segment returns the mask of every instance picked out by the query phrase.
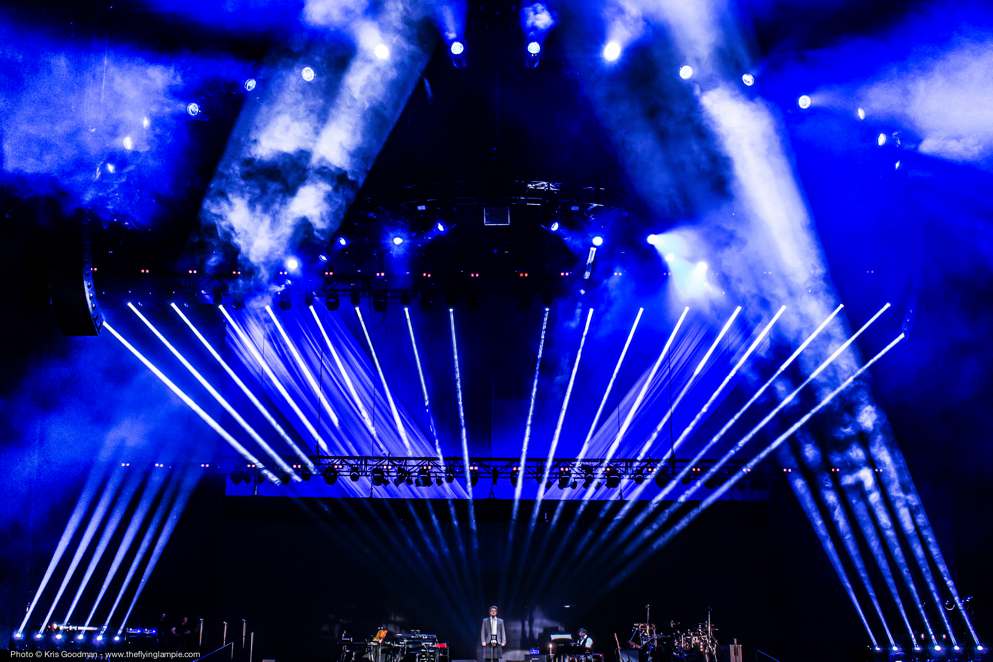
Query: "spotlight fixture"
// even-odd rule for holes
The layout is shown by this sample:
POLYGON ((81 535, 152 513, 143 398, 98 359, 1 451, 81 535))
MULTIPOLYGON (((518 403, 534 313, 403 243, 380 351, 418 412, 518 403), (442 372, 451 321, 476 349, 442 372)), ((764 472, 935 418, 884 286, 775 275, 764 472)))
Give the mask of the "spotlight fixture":
POLYGON ((391 240, 391 241, 393 245, 398 247, 402 245, 404 241, 403 237, 399 236, 393 236, 391 240))
POLYGON ((877 137, 877 146, 881 147, 886 145, 888 138, 885 133, 879 133, 877 137))
POLYGON ((451 43, 450 48, 450 53, 455 56, 458 56, 463 54, 465 50, 465 46, 464 43, 458 40, 456 40, 451 43))
POLYGON ((337 482, 339 475, 339 469, 337 465, 332 465, 323 469, 322 476, 327 485, 333 485, 337 482))
POLYGON ((688 80, 692 78, 694 74, 694 70, 692 66, 688 65, 684 65, 680 67, 678 73, 680 78, 684 80, 688 80))
POLYGON ((455 473, 453 468, 449 467, 446 470, 444 479, 446 483, 450 484, 455 481, 455 473))
POLYGON ((352 482, 356 482, 360 480, 361 476, 360 471, 356 468, 352 468, 351 473, 350 471, 349 477, 352 482))
POLYGON ((533 56, 537 56, 541 51, 541 44, 537 41, 533 40, 528 43, 526 48, 528 53, 533 56))
POLYGON ((430 487, 433 483, 430 469, 431 468, 425 465, 419 469, 416 483, 418 487, 430 487))
POLYGON ((187 112, 191 117, 195 117, 200 114, 201 110, 197 102, 190 102, 186 107, 187 112))
POLYGON ((384 486, 387 482, 384 469, 381 467, 375 467, 371 472, 372 486, 384 486))
POLYGON ((741 78, 742 82, 745 86, 750 87, 754 85, 755 79, 753 73, 747 73, 742 74, 741 78))
POLYGON ((440 221, 439 220, 436 224, 436 230, 440 233, 445 233, 447 229, 444 223, 440 221))
POLYGON ((299 258, 294 256, 290 256, 285 259, 284 264, 286 270, 290 272, 294 272, 298 271, 301 265, 299 258))
POLYGON ((858 107, 856 113, 857 118, 860 120, 864 120, 866 117, 866 112, 864 108, 862 107, 858 107))
POLYGON ((622 50, 620 43, 614 40, 609 40, 604 46, 602 52, 602 56, 606 62, 614 62, 618 60, 621 54, 622 50))
POLYGON ((617 469, 612 466, 608 466, 605 470, 604 474, 605 476, 605 483, 607 488, 615 488, 619 486, 621 481, 621 477, 617 469))
POLYGON ((374 47, 373 52, 374 55, 378 60, 385 61, 389 59, 391 54, 390 50, 387 44, 380 42, 374 47))
POLYGON ((604 242, 604 238, 600 235, 595 235, 591 241, 592 245, 596 247, 601 247, 604 242))
POLYGON ((348 243, 349 243, 347 238, 343 236, 342 236, 338 238, 337 242, 340 246, 344 247, 348 245, 348 243))
POLYGON ((257 82, 254 78, 249 78, 245 80, 243 85, 245 90, 249 92, 253 91, 256 88, 257 82))
POLYGON ((32 638, 37 641, 42 639, 44 635, 40 632, 36 632, 33 636, 32 638))
POLYGON ((479 470, 477 465, 470 465, 469 470, 469 477, 470 485, 474 486, 478 483, 479 479, 479 470))
POLYGON ((510 475, 510 480, 512 485, 516 486, 520 477, 520 467, 516 465, 511 468, 510 475))
POLYGON ((805 94, 798 97, 797 102, 798 107, 803 110, 810 108, 812 101, 811 97, 805 94))
POLYGON ((301 69, 301 76, 303 80, 307 82, 311 82, 315 79, 316 75, 314 69, 309 66, 306 66, 301 69))

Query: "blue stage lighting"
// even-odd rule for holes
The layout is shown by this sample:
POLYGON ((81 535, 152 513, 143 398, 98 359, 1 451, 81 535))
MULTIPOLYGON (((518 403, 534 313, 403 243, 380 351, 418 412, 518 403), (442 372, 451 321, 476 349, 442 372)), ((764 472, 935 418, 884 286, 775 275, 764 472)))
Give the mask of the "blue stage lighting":
POLYGON ((450 51, 452 55, 458 56, 464 53, 465 45, 460 41, 456 40, 451 43, 450 47, 450 51))
POLYGON ((560 228, 560 224, 557 220, 550 225, 549 229, 553 232, 557 232, 560 228))
POLYGON ((602 52, 602 56, 606 62, 615 62, 621 57, 622 49, 620 43, 614 40, 609 40, 604 46, 602 52))
POLYGON ((682 65, 678 71, 680 79, 687 80, 691 79, 694 74, 694 70, 692 66, 688 65, 682 65))
POLYGON ((284 264, 287 271, 294 272, 298 271, 300 267, 300 260, 294 256, 290 256, 285 259, 284 264))
POLYGON ((80 633, 75 637, 76 641, 83 641, 85 637, 86 636, 82 633, 80 633))
POLYGON ((125 136, 122 140, 122 144, 125 150, 130 151, 134 148, 134 144, 133 139, 129 136, 125 136))
POLYGON ((63 638, 63 634, 60 632, 59 632, 54 635, 54 639, 57 641, 61 641, 63 638))
POLYGON ((886 145, 888 139, 886 133, 879 133, 877 137, 877 145, 881 147, 886 145))
POLYGON ((19 640, 23 639, 23 633, 21 632, 16 632, 12 635, 15 640, 19 640))
POLYGON ((862 107, 858 107, 856 113, 857 116, 859 120, 864 120, 866 117, 866 112, 864 108, 862 107))
POLYGON ((403 237, 399 236, 394 236, 391 240, 394 246, 401 246, 404 242, 404 241, 403 237))
POLYGON ((33 635, 33 639, 37 641, 42 639, 43 637, 43 633, 39 632, 38 632, 33 635))
POLYGON ((186 106, 186 110, 189 115, 193 117, 199 115, 200 109, 199 105, 195 102, 191 102, 186 106))
POLYGON ((981 644, 977 644, 976 649, 977 651, 981 652, 985 650, 984 646, 981 644))
POLYGON ((661 238, 659 234, 651 233, 646 238, 646 242, 650 245, 654 246, 658 246, 661 242, 661 238))
POLYGON ((440 233, 445 233, 447 229, 443 222, 438 221, 436 225, 436 230, 440 233))
POLYGON ((374 47, 373 52, 374 55, 378 60, 385 61, 389 59, 391 54, 389 47, 384 43, 380 42, 374 47))
POLYGON ((527 45, 527 52, 532 55, 537 56, 541 51, 541 44, 537 41, 531 40, 527 45))
POLYGON ((339 237, 337 241, 340 246, 347 246, 349 242, 347 238, 345 237, 339 237))
POLYGON ((961 649, 961 647, 957 644, 953 646, 953 650, 958 651, 962 650, 961 649))
POLYGON ((798 97, 797 104, 799 108, 805 110, 809 108, 812 103, 812 98, 808 95, 805 94, 798 97))
POLYGON ((942 648, 940 645, 936 644, 935 646, 934 644, 934 650, 935 652, 939 652, 943 649, 942 648))
POLYGON ((256 88, 257 82, 254 78, 247 78, 244 83, 244 89, 249 92, 253 91, 256 88))
POLYGON ((114 635, 114 636, 112 639, 113 642, 120 642, 121 640, 121 636, 119 635, 114 635))
POLYGON ((103 634, 99 634, 95 636, 95 641, 99 643, 104 641, 104 636, 103 634))
POLYGON ((309 66, 306 66, 301 69, 301 76, 304 81, 309 82, 313 81, 316 75, 314 69, 309 66))
POLYGON ((741 77, 742 83, 746 86, 750 87, 754 85, 755 79, 753 73, 744 73, 741 77))
POLYGON ((599 235, 595 235, 592 239, 591 241, 592 245, 598 247, 603 245, 604 241, 603 237, 599 235))

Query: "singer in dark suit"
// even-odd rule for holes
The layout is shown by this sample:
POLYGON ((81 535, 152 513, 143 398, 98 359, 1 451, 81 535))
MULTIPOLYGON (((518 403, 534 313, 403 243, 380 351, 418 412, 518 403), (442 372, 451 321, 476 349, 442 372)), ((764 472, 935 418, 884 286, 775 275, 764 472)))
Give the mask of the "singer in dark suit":
POLYGON ((506 632, 503 619, 498 617, 498 607, 494 605, 489 607, 488 616, 482 620, 480 637, 484 662, 495 662, 501 659, 503 649, 506 645, 506 632))

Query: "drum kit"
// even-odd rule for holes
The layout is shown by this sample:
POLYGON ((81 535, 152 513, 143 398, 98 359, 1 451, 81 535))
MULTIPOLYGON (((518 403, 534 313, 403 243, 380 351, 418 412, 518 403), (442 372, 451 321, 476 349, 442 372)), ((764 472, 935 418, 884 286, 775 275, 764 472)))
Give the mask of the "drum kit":
POLYGON ((626 647, 622 647, 618 641, 618 655, 620 662, 648 662, 687 661, 716 662, 719 644, 716 635, 718 629, 712 622, 708 609, 707 620, 684 629, 675 621, 671 621, 667 631, 658 631, 655 625, 651 623, 650 613, 651 605, 646 605, 646 622, 634 624, 626 647))

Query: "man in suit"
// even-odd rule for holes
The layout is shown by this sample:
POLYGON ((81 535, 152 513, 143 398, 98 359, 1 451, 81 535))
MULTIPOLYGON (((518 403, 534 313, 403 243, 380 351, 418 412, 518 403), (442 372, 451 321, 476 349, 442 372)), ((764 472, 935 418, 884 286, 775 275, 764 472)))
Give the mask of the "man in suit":
POLYGON ((498 617, 498 607, 494 605, 489 607, 488 617, 483 618, 481 626, 481 643, 483 647, 483 659, 487 662, 495 662, 500 660, 503 648, 506 646, 506 633, 503 619, 498 617))

